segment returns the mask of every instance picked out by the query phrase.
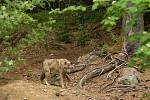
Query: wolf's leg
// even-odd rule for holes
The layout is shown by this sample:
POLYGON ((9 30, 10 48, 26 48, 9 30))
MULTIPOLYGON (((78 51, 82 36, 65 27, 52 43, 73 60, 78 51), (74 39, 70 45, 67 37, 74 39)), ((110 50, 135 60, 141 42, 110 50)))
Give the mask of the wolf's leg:
POLYGON ((60 74, 61 80, 61 85, 63 89, 64 87, 64 85, 63 74, 61 70, 60 74))
POLYGON ((67 73, 66 72, 65 76, 69 82, 70 80, 71 82, 71 79, 67 73))
POLYGON ((46 71, 45 74, 45 79, 44 80, 46 85, 50 85, 47 80, 50 75, 50 71, 46 71))

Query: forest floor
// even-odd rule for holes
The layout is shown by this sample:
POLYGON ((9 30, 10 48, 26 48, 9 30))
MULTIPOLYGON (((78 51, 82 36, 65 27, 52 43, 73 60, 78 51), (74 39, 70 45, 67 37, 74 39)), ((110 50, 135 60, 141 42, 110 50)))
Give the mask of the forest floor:
MULTIPOLYGON (((135 87, 118 87, 115 81, 113 84, 111 80, 106 79, 107 73, 101 76, 94 78, 90 80, 84 85, 82 89, 78 87, 78 83, 82 76, 90 70, 85 69, 85 70, 70 74, 71 80, 71 82, 67 82, 67 88, 63 89, 58 86, 51 85, 49 86, 42 85, 40 82, 40 77, 42 66, 42 61, 46 58, 66 58, 72 61, 76 61, 78 57, 87 53, 91 51, 92 50, 91 45, 88 45, 84 47, 80 47, 74 46, 71 44, 66 44, 66 49, 64 50, 52 50, 48 52, 42 51, 40 51, 44 49, 37 50, 36 46, 30 48, 30 50, 26 49, 22 52, 24 52, 23 56, 27 59, 27 63, 24 65, 19 67, 13 71, 9 72, 5 74, 0 77, 0 100, 150 100, 150 95, 149 97, 150 91, 150 70, 146 70, 143 74, 142 72, 139 85, 135 87), (32 51, 31 48, 34 50, 36 51, 32 51)), ((117 73, 113 72, 115 73, 111 76, 114 77, 117 73)), ((56 82, 56 85, 59 85, 59 82, 56 82)), ((89 69, 93 69, 95 67, 93 67, 89 69)), ((117 70, 121 72, 121 69, 117 70)))

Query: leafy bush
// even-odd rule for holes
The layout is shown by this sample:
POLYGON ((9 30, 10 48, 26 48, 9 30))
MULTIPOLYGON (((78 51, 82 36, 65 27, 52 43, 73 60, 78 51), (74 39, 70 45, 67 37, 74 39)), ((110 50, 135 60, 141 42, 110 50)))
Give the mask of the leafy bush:
MULTIPOLYGON (((148 0, 119 0, 113 1, 111 4, 109 1, 101 0, 94 0, 93 9, 94 10, 100 7, 101 6, 106 6, 108 7, 104 17, 103 21, 101 22, 108 31, 111 31, 114 26, 115 26, 117 21, 125 14, 137 14, 141 15, 148 11, 148 10, 150 7, 150 1, 148 0), (129 7, 127 6, 129 2, 130 3, 134 6, 129 7)), ((140 47, 137 51, 134 56, 131 60, 130 62, 130 66, 134 66, 137 65, 137 66, 142 68, 140 69, 149 68, 150 66, 150 61, 149 63, 150 57, 150 32, 143 32, 143 33, 144 34, 140 35, 135 34, 133 37, 132 35, 132 39, 140 42, 140 47)), ((136 18, 132 18, 132 19, 128 21, 128 26, 132 26, 136 25, 136 18)))
POLYGON ((149 100, 150 98, 150 93, 144 93, 141 99, 142 100, 149 100))
POLYGON ((108 45, 107 44, 103 44, 101 47, 101 51, 103 55, 104 53, 104 55, 108 53, 108 45))
POLYGON ((80 46, 84 46, 85 45, 87 40, 85 34, 84 33, 80 33, 77 41, 78 41, 78 45, 80 46))
POLYGON ((2 62, 1 60, 0 69, 0 74, 5 73, 3 72, 8 72, 9 71, 13 68, 14 62, 13 60, 8 60, 6 57, 2 62))
POLYGON ((146 68, 150 68, 150 61, 149 63, 150 59, 150 32, 145 32, 145 31, 141 34, 137 35, 133 35, 129 38, 133 41, 135 40, 139 40, 140 44, 141 45, 137 51, 134 55, 130 62, 130 66, 132 66, 137 65, 135 66, 140 67, 141 70, 144 70, 146 68))
MULTIPOLYGON (((38 2, 34 2, 35 0, 30 1, 22 0, 2 0, 0 4, 0 27, 0 41, 3 43, 2 46, 5 45, 7 45, 7 51, 1 52, 0 57, 0 62, 2 63, 0 67, 0 73, 5 72, 7 72, 15 67, 15 64, 17 64, 17 61, 21 61, 18 59, 20 59, 16 52, 18 52, 20 47, 22 47, 22 44, 18 44, 21 45, 15 48, 13 48, 11 47, 11 43, 8 41, 12 38, 10 37, 14 34, 12 34, 19 26, 24 25, 28 25, 34 23, 35 21, 30 15, 25 12, 28 10, 32 10, 35 6, 36 5, 42 4, 43 0, 38 0, 38 2)), ((34 35, 32 35, 32 38, 34 38, 34 35)), ((29 39, 32 40, 28 42, 34 41, 33 40, 29 39)), ((23 43, 25 44, 24 41, 23 43)))
POLYGON ((60 34, 60 39, 59 40, 66 43, 70 43, 71 41, 71 34, 70 36, 69 31, 67 31, 69 32, 65 31, 61 33, 60 34))
POLYGON ((20 57, 22 56, 20 56, 18 51, 17 53, 18 49, 16 48, 11 48, 10 50, 0 53, 0 74, 4 73, 5 72, 9 72, 9 71, 14 69, 18 66, 20 66, 20 65, 25 63, 25 60, 20 57))

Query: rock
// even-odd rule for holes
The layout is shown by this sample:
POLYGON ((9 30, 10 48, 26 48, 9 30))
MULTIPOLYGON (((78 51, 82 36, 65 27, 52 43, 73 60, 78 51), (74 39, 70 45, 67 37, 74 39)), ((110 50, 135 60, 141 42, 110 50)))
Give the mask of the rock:
POLYGON ((27 97, 24 97, 23 100, 27 100, 27 97))
POLYGON ((67 94, 65 90, 66 89, 59 89, 55 90, 55 95, 58 96, 65 96, 67 94))
POLYGON ((50 56, 54 56, 54 54, 50 54, 50 56))
POLYGON ((67 94, 65 92, 61 92, 60 94, 61 96, 65 96, 67 94))
POLYGON ((47 89, 43 89, 44 92, 47 92, 47 89))
POLYGON ((57 96, 65 96, 66 94, 66 92, 64 92, 56 91, 55 94, 57 96))
POLYGON ((83 56, 81 56, 77 59, 77 63, 83 64, 87 63, 87 59, 88 60, 90 56, 91 55, 87 54, 83 56))
POLYGON ((76 94, 78 92, 76 91, 72 91, 72 94, 76 94))
POLYGON ((65 91, 65 89, 61 89, 58 91, 63 92, 65 91))
POLYGON ((124 68, 121 74, 121 77, 118 78, 117 81, 119 84, 128 85, 137 85, 139 82, 139 73, 136 69, 132 68, 124 68))
POLYGON ((77 61, 79 64, 90 64, 96 60, 99 59, 99 56, 95 55, 92 55, 88 54, 84 56, 80 56, 77 61))
POLYGON ((91 55, 88 60, 89 62, 90 63, 91 63, 99 58, 97 55, 91 55))

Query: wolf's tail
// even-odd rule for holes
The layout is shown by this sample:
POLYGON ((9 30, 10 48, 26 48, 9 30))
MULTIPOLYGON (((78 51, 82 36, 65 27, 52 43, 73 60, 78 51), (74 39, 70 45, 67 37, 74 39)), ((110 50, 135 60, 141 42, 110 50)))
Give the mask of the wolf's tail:
POLYGON ((43 81, 45 77, 45 73, 43 71, 40 77, 41 82, 42 84, 42 80, 43 81))

